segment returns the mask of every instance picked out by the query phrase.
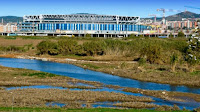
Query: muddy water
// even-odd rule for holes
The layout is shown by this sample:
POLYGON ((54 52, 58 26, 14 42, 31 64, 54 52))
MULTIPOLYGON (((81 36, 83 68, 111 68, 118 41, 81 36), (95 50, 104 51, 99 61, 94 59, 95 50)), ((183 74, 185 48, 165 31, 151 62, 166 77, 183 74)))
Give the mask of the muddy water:
MULTIPOLYGON (((139 81, 131 79, 119 77, 104 73, 88 70, 69 64, 65 64, 52 62, 36 60, 21 59, 1 58, 0 59, 0 65, 6 66, 7 67, 20 68, 24 68, 33 70, 37 70, 41 71, 70 77, 82 80, 95 81, 100 82, 107 85, 118 85, 122 87, 129 87, 145 89, 152 90, 162 90, 173 91, 184 92, 200 94, 200 88, 195 88, 183 86, 175 86, 166 84, 162 84, 147 82, 139 81)), ((170 105, 177 104, 180 108, 185 107, 189 109, 192 109, 197 107, 200 106, 200 104, 196 102, 189 102, 185 103, 179 102, 169 102, 154 98, 155 99, 157 104, 161 105, 165 104, 170 105), (193 104, 196 103, 195 105, 193 104)))

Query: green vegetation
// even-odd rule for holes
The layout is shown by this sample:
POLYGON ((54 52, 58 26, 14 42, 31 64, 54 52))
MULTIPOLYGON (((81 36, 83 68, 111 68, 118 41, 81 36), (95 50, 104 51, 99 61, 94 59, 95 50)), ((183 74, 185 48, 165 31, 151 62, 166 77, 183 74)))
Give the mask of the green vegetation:
MULTIPOLYGON (((56 57, 67 58, 65 57, 70 56, 73 58, 82 59, 86 58, 89 60, 108 60, 111 62, 108 63, 100 62, 95 63, 83 61, 82 63, 77 62, 71 62, 71 63, 87 68, 113 74, 124 77, 146 81, 162 83, 173 84, 182 84, 195 86, 199 86, 199 71, 192 70, 190 74, 184 71, 184 67, 179 62, 187 63, 194 68, 198 65, 197 61, 193 61, 196 59, 199 59, 199 47, 195 48, 189 47, 186 39, 182 38, 161 39, 157 38, 137 38, 134 36, 128 38, 122 39, 112 39, 90 38, 69 38, 63 37, 59 39, 49 39, 42 41, 36 46, 38 54, 42 55, 45 54, 52 55, 56 57), (187 56, 192 53, 197 57, 192 60, 187 56), (169 72, 170 68, 174 71, 177 70, 177 73, 169 72), (138 64, 134 62, 132 60, 137 60, 138 64), (117 60, 113 62, 109 60, 117 60), (176 82, 178 78, 180 82, 176 82)), ((3 83, 5 85, 13 85, 17 86, 22 85, 50 85, 55 86, 70 87, 70 85, 65 85, 69 79, 64 80, 63 76, 59 78, 56 75, 47 73, 37 72, 25 73, 27 72, 22 72, 21 76, 17 74, 12 83, 7 82, 7 84, 3 83), (22 80, 21 77, 27 78, 22 80), (37 80, 33 78, 38 78, 37 80)), ((156 110, 139 110, 135 109, 125 110, 107 109, 103 110, 97 109, 79 109, 83 111, 137 111, 151 112, 156 110)), ((23 51, 18 50, 16 46, 12 46, 9 50, 3 50, 14 52, 12 51, 22 52, 27 51, 33 48, 33 44, 28 44, 18 48, 26 49, 23 51)), ((79 110, 72 110, 70 109, 66 110, 62 108, 58 108, 57 111, 79 111, 79 110)), ((3 68, 2 71, 3 72, 2 76, 5 77, 6 71, 10 73, 9 68, 8 70, 3 68)), ((26 111, 47 111, 45 110, 31 110, 32 108, 26 111)), ((56 95, 55 100, 59 99, 63 99, 63 96, 59 98, 56 95)), ((53 112, 55 108, 38 108, 41 109, 52 109, 53 112)), ((118 105, 127 106, 126 102, 118 105)), ((195 45, 199 45, 199 42, 193 41, 195 45)), ((10 78, 6 78, 3 80, 10 80, 10 78)), ((52 98, 52 96, 48 96, 47 98, 52 98)), ((21 103, 20 99, 17 103, 21 103)), ((32 95, 26 97, 30 98, 32 95)), ((132 103, 128 105, 131 107, 132 103)), ((6 96, 9 93, 5 93, 6 96)), ((38 109, 37 107, 32 109, 38 109)), ((19 111, 18 109, 13 111, 19 111)), ((113 98, 109 100, 116 99, 113 98)), ((50 99, 49 101, 54 101, 50 99)), ((43 94, 43 91, 40 93, 43 94)))
POLYGON ((144 66, 146 63, 146 59, 144 58, 140 58, 138 62, 139 64, 139 66, 144 66))
POLYGON ((83 45, 83 50, 86 56, 90 56, 103 55, 105 53, 105 49, 106 45, 103 41, 95 41, 93 42, 85 42, 83 45))
POLYGON ((198 65, 199 64, 200 56, 200 42, 197 40, 199 39, 191 38, 189 40, 189 45, 186 51, 186 62, 187 60, 189 70, 192 72, 195 70, 197 64, 198 65))
POLYGON ((49 73, 40 72, 38 73, 25 73, 21 75, 26 76, 35 76, 43 78, 50 77, 55 77, 57 75, 49 73))
POLYGON ((98 69, 101 68, 92 64, 81 64, 84 66, 95 69, 98 69))
POLYGON ((3 38, 6 39, 14 39, 14 40, 18 37, 11 37, 7 36, 3 38))
POLYGON ((161 58, 162 56, 161 51, 162 53, 162 49, 161 46, 160 46, 156 44, 151 44, 144 46, 142 50, 141 51, 141 56, 147 59, 147 61, 149 61, 151 63, 160 63, 161 58))
POLYGON ((91 37, 91 35, 90 34, 86 34, 85 37, 91 37))
POLYGON ((25 45, 21 47, 22 46, 14 46, 12 45, 7 47, 1 46, 0 47, 0 52, 24 52, 29 50, 32 45, 25 45))
POLYGON ((196 72, 191 72, 192 75, 200 75, 200 71, 194 71, 196 72))
POLYGON ((171 33, 170 32, 169 38, 174 38, 173 34, 171 33))
POLYGON ((178 37, 185 37, 185 35, 182 31, 178 33, 178 37))
MULTIPOLYGON (((72 109, 56 108, 31 108, 25 107, 21 108, 17 107, 14 107, 13 110, 14 112, 18 112, 20 111, 24 112, 24 111, 28 112, 26 111, 31 112, 160 112, 155 110, 141 109, 114 109, 104 108, 100 108, 84 109, 86 108, 80 109, 72 109)), ((12 107, 0 107, 0 111, 7 112, 8 112, 12 111, 12 107)), ((172 111, 175 112, 190 112, 188 111, 172 111)), ((164 110, 163 112, 165 112, 164 110)))
POLYGON ((178 60, 179 62, 179 57, 177 53, 173 53, 171 57, 171 61, 170 59, 171 64, 171 68, 174 73, 178 60))
POLYGON ((76 54, 79 48, 77 41, 71 40, 59 40, 58 43, 58 49, 57 49, 59 53, 60 54, 65 55, 76 54))
MULTIPOLYGON (((107 39, 102 38, 80 37, 75 38, 65 37, 30 37, 29 41, 29 37, 15 37, 18 39, 14 40, 10 39, 6 39, 6 41, 11 42, 6 44, 2 43, 4 45, 0 49, 1 53, 8 52, 32 54, 31 55, 37 54, 42 55, 47 54, 52 56, 56 56, 58 58, 72 58, 84 60, 101 61, 101 60, 106 61, 131 61, 135 60, 138 61, 140 66, 141 66, 145 63, 158 64, 163 65, 163 64, 167 65, 171 65, 171 69, 177 66, 178 69, 181 64, 188 63, 188 68, 192 68, 190 69, 191 72, 195 70, 193 68, 198 67, 198 62, 191 59, 188 54, 191 52, 195 53, 196 58, 199 60, 200 54, 198 49, 188 48, 189 44, 186 38, 171 38, 167 39, 153 38, 137 37, 133 34, 126 38, 121 39, 117 38, 107 39), (179 61, 172 62, 173 54, 174 51, 178 55, 179 61), (31 39, 36 39, 32 41, 31 39)), ((199 42, 192 41, 194 45, 199 44, 199 42)), ((7 37, 2 37, 1 40, 5 39, 7 37)), ((175 69, 171 70, 174 71, 175 69)))
POLYGON ((43 41, 37 45, 37 49, 39 52, 39 54, 43 54, 56 55, 58 54, 58 50, 57 52, 58 47, 57 43, 50 41, 43 41))
POLYGON ((114 56, 119 57, 115 59, 118 60, 125 58, 128 58, 134 60, 138 58, 145 58, 147 62, 152 63, 164 64, 162 63, 170 64, 171 62, 171 54, 172 52, 176 52, 181 55, 180 56, 180 60, 184 60, 184 56, 187 50, 188 46, 188 44, 184 38, 182 39, 169 39, 147 38, 127 38, 127 40, 111 39, 100 39, 94 38, 90 40, 87 40, 87 38, 84 40, 81 38, 81 42, 80 44, 80 40, 69 38, 60 40, 56 41, 53 41, 47 40, 40 42, 37 46, 38 54, 60 55, 63 56, 69 55, 86 56, 94 56, 92 57, 101 56, 114 56))

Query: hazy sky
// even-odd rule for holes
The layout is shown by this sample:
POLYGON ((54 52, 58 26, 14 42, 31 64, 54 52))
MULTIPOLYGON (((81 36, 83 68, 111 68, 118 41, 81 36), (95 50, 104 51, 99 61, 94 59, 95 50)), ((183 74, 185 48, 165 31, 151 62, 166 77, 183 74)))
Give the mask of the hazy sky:
MULTIPOLYGON (((188 6, 199 7, 200 9, 200 0, 0 0, 0 16, 6 16, 10 15, 19 16, 27 15, 44 14, 63 14, 84 13, 102 14, 113 15, 135 16, 148 17, 149 14, 156 14, 161 15, 162 13, 161 12, 157 12, 156 9, 161 8, 180 10, 184 11, 186 5, 188 6)), ((191 11, 200 14, 200 10, 187 8, 188 11, 191 11)), ((170 12, 167 12, 166 16, 167 15, 171 15, 175 13, 170 12)))

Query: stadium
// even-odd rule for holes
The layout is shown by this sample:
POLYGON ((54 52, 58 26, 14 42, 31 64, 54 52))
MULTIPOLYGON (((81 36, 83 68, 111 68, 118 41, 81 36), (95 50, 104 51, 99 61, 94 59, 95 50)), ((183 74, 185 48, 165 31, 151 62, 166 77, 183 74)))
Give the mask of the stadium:
POLYGON ((87 14, 81 13, 83 14, 60 15, 25 15, 23 18, 23 22, 19 23, 18 24, 18 30, 19 32, 23 32, 29 34, 37 35, 42 34, 49 36, 53 35, 54 36, 62 36, 66 35, 70 36, 71 35, 83 37, 89 34, 93 37, 126 37, 132 34, 136 35, 145 30, 149 27, 142 25, 139 24, 140 20, 140 17, 121 16, 113 15, 105 15, 87 14))

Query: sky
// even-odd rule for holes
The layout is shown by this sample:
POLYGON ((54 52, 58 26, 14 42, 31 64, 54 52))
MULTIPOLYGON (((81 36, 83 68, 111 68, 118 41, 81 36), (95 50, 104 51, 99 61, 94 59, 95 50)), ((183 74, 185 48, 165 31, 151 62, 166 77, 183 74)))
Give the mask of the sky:
MULTIPOLYGON (((131 16, 150 17, 147 15, 152 14, 156 14, 158 17, 162 15, 162 12, 155 11, 160 8, 168 9, 171 9, 185 11, 185 7, 183 6, 189 6, 196 7, 200 8, 200 0, 0 0, 0 16, 20 16, 29 15, 50 14, 65 14, 86 13, 97 14, 116 15, 127 16, 131 16)), ((200 9, 197 9, 187 8, 188 11, 194 12, 200 14, 200 9)), ((166 15, 172 15, 178 12, 166 12, 166 15)))

